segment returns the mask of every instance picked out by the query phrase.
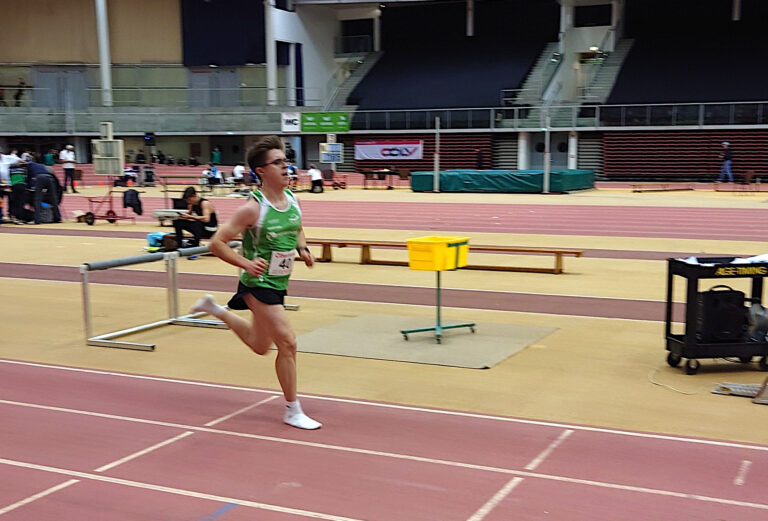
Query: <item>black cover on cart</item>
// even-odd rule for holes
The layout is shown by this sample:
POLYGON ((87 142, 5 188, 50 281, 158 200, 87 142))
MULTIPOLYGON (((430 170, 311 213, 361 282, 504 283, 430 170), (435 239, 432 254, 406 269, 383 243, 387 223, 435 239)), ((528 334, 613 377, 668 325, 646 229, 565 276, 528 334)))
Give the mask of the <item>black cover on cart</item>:
POLYGON ((707 291, 698 293, 698 311, 697 337, 700 342, 707 343, 730 342, 742 340, 749 325, 748 309, 744 304, 746 295, 741 291, 735 290, 725 285, 717 285, 707 291))

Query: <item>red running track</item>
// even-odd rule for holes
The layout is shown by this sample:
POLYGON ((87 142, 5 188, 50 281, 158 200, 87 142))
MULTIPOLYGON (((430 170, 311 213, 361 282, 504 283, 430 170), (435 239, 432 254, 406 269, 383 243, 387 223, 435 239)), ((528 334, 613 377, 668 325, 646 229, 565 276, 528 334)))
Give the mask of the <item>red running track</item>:
MULTIPOLYGON (((321 194, 301 194, 305 226, 339 228, 379 228, 405 230, 432 230, 462 232, 489 232, 535 234, 611 236, 761 241, 768 236, 768 209, 659 207, 510 204, 494 204, 490 195, 488 204, 470 203, 422 203, 397 201, 397 192, 392 192, 392 201, 378 202, 352 201, 323 201, 321 194)), ((221 220, 227 220, 245 199, 213 199, 221 220)), ((145 222, 153 221, 152 210, 166 207, 162 197, 147 197, 142 199, 144 213, 136 219, 145 222)), ((73 210, 88 211, 88 202, 85 197, 68 195, 63 198, 64 216, 68 218, 73 210)), ((117 230, 130 223, 118 222, 117 230)), ((123 210, 120 204, 115 208, 119 215, 123 210)), ((129 209, 127 215, 132 216, 133 212, 129 209)))
POLYGON ((281 424, 282 400, 274 391, 41 365, 0 359, 0 515, 4 521, 108 519, 112 521, 155 520, 291 521, 305 519, 391 521, 508 521, 512 519, 563 521, 615 521, 619 519, 664 521, 729 519, 763 521, 768 515, 768 504, 764 484, 768 478, 768 446, 674 437, 314 396, 301 397, 306 410, 325 423, 321 431, 301 431, 281 424))

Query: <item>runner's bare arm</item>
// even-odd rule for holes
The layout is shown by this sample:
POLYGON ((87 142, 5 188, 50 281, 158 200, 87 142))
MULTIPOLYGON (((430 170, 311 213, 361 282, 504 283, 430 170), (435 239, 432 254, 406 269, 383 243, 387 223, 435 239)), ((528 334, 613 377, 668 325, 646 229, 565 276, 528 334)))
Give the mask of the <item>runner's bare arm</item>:
POLYGON ((267 264, 265 260, 260 258, 249 260, 228 246, 229 242, 240 238, 242 233, 257 222, 259 215, 259 206, 250 200, 235 212, 228 222, 219 228, 212 238, 210 245, 210 251, 226 262, 242 269, 252 275, 260 276, 267 264))

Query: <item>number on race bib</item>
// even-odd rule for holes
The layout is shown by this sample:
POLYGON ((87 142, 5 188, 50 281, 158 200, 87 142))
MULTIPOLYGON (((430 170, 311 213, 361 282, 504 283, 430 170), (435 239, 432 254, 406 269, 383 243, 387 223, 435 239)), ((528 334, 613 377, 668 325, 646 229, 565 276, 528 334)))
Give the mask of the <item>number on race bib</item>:
POLYGON ((274 276, 283 276, 288 275, 292 272, 292 268, 296 254, 292 251, 286 252, 276 252, 278 251, 272 253, 269 269, 269 275, 274 276))

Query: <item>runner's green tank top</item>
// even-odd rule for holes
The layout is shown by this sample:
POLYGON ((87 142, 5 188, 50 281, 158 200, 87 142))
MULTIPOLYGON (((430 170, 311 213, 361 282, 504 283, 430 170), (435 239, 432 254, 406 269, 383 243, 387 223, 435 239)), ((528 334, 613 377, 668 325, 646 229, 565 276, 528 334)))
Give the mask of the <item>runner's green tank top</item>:
POLYGON ((258 222, 254 226, 244 230, 242 243, 244 256, 250 260, 259 257, 264 259, 270 264, 260 277, 255 277, 245 272, 241 273, 240 280, 244 285, 251 287, 265 287, 283 291, 287 288, 298 242, 298 233, 301 228, 301 212, 294 194, 286 188, 285 193, 289 203, 288 207, 284 210, 277 210, 260 191, 254 190, 250 196, 260 205, 258 222))

